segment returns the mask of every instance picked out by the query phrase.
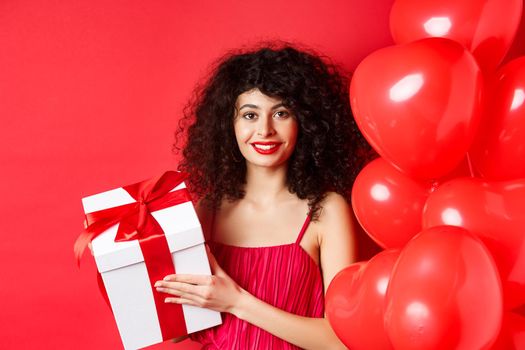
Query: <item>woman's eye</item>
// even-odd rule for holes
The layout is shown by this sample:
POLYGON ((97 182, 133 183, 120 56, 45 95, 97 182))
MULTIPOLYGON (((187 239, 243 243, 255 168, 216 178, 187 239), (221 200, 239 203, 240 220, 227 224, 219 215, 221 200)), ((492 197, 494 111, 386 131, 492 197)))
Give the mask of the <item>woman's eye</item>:
POLYGON ((275 113, 275 116, 278 118, 285 118, 290 114, 286 111, 279 111, 275 113))
POLYGON ((254 119, 256 117, 254 113, 247 113, 243 115, 243 118, 250 120, 254 119))

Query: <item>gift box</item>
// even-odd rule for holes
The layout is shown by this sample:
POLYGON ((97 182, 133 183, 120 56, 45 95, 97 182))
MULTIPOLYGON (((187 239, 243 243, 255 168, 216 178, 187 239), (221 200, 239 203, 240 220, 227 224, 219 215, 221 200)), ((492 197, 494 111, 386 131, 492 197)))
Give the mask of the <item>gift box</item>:
POLYGON ((171 273, 211 275, 201 226, 183 181, 183 174, 178 172, 168 172, 157 178, 93 195, 82 199, 88 225, 83 240, 92 241, 92 251, 107 294, 122 341, 125 349, 138 349, 173 338, 215 326, 221 323, 220 313, 210 310, 189 305, 164 303, 164 299, 170 295, 157 292, 153 286, 154 282, 171 273))

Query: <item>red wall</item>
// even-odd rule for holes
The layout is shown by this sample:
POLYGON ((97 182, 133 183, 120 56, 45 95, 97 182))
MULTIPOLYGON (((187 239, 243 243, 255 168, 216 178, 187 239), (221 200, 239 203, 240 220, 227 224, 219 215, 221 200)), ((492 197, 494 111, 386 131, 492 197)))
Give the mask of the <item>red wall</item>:
MULTIPOLYGON (((392 0, 363 1, 353 0, 310 1, 182 1, 25 0, 0 1, 0 191, 0 349, 116 349, 122 346, 111 314, 99 294, 95 278, 95 265, 88 253, 83 259, 81 269, 76 268, 72 251, 73 242, 81 230, 83 217, 80 197, 141 180, 175 166, 176 161, 171 153, 172 135, 184 104, 194 84, 206 69, 208 63, 227 49, 265 39, 298 40, 322 51, 351 70, 372 50, 391 44, 388 28, 388 13, 392 0)), ((196 349, 187 341, 177 346, 160 345, 153 348, 196 349)))

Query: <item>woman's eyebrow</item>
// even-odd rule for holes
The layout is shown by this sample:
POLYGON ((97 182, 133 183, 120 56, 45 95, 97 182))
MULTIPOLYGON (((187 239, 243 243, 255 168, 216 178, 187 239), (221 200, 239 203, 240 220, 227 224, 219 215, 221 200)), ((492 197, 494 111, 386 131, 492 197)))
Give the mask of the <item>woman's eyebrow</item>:
MULTIPOLYGON (((252 104, 245 104, 238 109, 240 110, 246 107, 246 108, 250 107, 249 108, 259 109, 260 107, 256 105, 252 104)), ((284 104, 282 102, 277 104, 272 107, 272 110, 284 106, 284 104)))
POLYGON ((242 106, 238 109, 240 110, 244 108, 251 108, 258 109, 260 108, 256 105, 252 104, 246 104, 242 106))

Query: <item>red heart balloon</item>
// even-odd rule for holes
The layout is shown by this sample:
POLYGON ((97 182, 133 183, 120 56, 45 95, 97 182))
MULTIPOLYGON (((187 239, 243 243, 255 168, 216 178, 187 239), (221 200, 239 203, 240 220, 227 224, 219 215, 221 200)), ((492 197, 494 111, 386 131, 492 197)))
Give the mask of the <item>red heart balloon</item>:
POLYGON ((522 10, 522 0, 471 0, 467 1, 447 0, 398 0, 393 3, 390 15, 390 29, 395 42, 401 44, 428 37, 445 37, 459 42, 472 52, 483 69, 494 70, 506 54, 515 36, 520 22, 522 10))
POLYGON ((384 248, 396 248, 400 249, 414 236, 421 231, 421 225, 423 208, 432 188, 431 184, 412 179, 392 166, 382 158, 377 158, 364 167, 355 180, 352 191, 352 206, 358 220, 363 228, 372 239, 384 248))
POLYGON ((338 273, 329 285, 326 296, 326 311, 328 319, 336 334, 347 347, 354 350, 383 349, 393 349, 388 338, 384 328, 383 316, 385 295, 389 281, 392 269, 399 254, 398 250, 388 250, 379 253, 366 263, 360 263, 354 264, 338 273))
POLYGON ((495 180, 510 180, 525 177, 525 56, 512 61, 500 69, 490 81, 487 88, 487 97, 481 124, 473 145, 469 153, 477 171, 486 179, 495 180))
POLYGON ((350 90, 351 105, 358 125, 367 140, 382 157, 409 175, 419 178, 436 179, 450 172, 460 163, 471 144, 479 119, 482 84, 480 71, 473 57, 459 44, 451 40, 439 38, 430 38, 404 45, 389 47, 376 51, 364 59, 357 68, 352 80, 350 90))
POLYGON ((495 341, 499 333, 502 315, 502 296, 501 285, 495 264, 486 248, 476 236, 461 228, 450 226, 441 226, 425 230, 413 238, 402 251, 393 269, 386 297, 385 326, 390 339, 395 349, 412 350, 431 350, 454 349, 459 350, 488 349, 495 341))
POLYGON ((423 228, 427 228, 441 225, 452 225, 462 227, 479 236, 491 253, 498 267, 503 285, 505 307, 509 309, 525 303, 525 179, 503 182, 486 182, 480 179, 470 178, 458 178, 440 185, 428 198, 423 214, 423 228))

